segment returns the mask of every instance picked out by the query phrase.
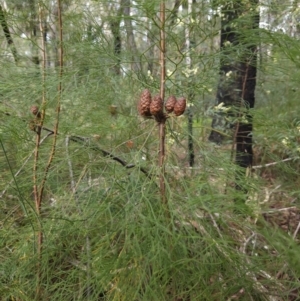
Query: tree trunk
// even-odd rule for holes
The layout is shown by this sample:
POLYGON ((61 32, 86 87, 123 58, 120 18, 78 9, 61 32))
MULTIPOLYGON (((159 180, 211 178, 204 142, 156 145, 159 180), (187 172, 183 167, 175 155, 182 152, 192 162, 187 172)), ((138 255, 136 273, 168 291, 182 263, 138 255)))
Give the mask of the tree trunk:
MULTIPOLYGON (((253 108, 255 103, 256 67, 257 56, 255 43, 248 43, 244 45, 246 30, 258 28, 259 16, 255 9, 258 4, 258 0, 249 0, 247 4, 243 4, 238 1, 232 1, 223 7, 222 10, 221 33, 221 46, 220 75, 216 98, 216 104, 219 105, 223 103, 224 106, 230 108, 231 116, 241 117, 245 110, 243 109, 253 108), (256 13, 251 15, 251 11, 256 13), (249 16, 246 17, 246 11, 249 16), (249 9, 253 6, 253 10, 249 9)), ((248 159, 242 159, 243 163, 238 165, 248 166, 252 161, 252 140, 250 134, 252 131, 252 122, 250 114, 245 114, 248 119, 246 123, 240 122, 235 124, 235 138, 237 145, 237 149, 242 149, 243 154, 247 148, 248 155, 248 159)), ((221 144, 223 140, 225 127, 228 126, 225 118, 225 113, 219 113, 214 116, 212 123, 212 130, 209 137, 210 141, 221 144)), ((232 129, 232 124, 229 125, 232 129)))
POLYGON ((141 64, 137 54, 138 52, 134 36, 133 28, 131 20, 130 11, 130 7, 131 5, 130 0, 121 0, 121 6, 123 9, 124 21, 127 34, 127 38, 128 50, 130 51, 132 60, 131 64, 133 72, 137 72, 141 71, 141 64))
POLYGON ((174 6, 172 10, 172 14, 170 18, 171 22, 171 25, 173 25, 177 22, 176 21, 178 14, 179 8, 182 3, 181 2, 183 1, 179 0, 175 0, 174 6))
POLYGON ((49 13, 48 22, 43 23, 44 28, 43 37, 42 37, 45 42, 46 45, 48 45, 47 56, 47 66, 50 67, 59 68, 59 53, 58 36, 59 36, 57 23, 58 25, 58 8, 56 4, 57 3, 54 3, 48 13, 49 13))
POLYGON ((147 59, 148 61, 147 66, 147 70, 151 73, 149 74, 154 74, 154 61, 155 61, 154 57, 155 51, 154 53, 155 43, 155 35, 153 32, 154 29, 152 25, 152 21, 149 17, 148 19, 148 23, 147 40, 148 48, 147 55, 147 59))
MULTIPOLYGON (((258 40, 253 42, 253 30, 257 29, 259 25, 258 0, 250 0, 246 2, 234 1, 230 1, 222 7, 221 36, 220 76, 217 90, 216 101, 217 105, 223 104, 225 107, 230 108, 229 111, 217 112, 214 117, 212 123, 212 130, 208 140, 218 144, 222 143, 224 136, 224 131, 229 128, 233 129, 233 143, 235 146, 235 161, 237 165, 243 168, 251 167, 253 158, 252 143, 252 118, 249 109, 253 108, 255 103, 255 98, 257 51, 258 40), (234 124, 227 124, 225 117, 232 117, 236 120, 234 124)), ((238 180, 235 187, 239 190, 242 188, 238 180)))
POLYGON ((110 25, 111 31, 113 35, 114 41, 114 55, 116 59, 116 63, 114 66, 114 71, 116 75, 120 75, 121 73, 121 47, 122 43, 121 38, 120 25, 122 13, 122 6, 121 6, 118 12, 117 16, 111 18, 113 19, 110 21, 110 25))
POLYGON ((37 9, 35 4, 35 0, 29 0, 30 14, 30 27, 31 43, 32 61, 35 65, 39 65, 40 63, 39 53, 38 36, 38 31, 39 25, 38 27, 37 9))
POLYGON ((0 5, 0 20, 3 31, 9 47, 10 47, 11 51, 15 61, 15 63, 17 63, 19 59, 18 60, 18 55, 17 50, 14 43, 12 38, 10 32, 8 25, 6 21, 5 14, 1 4, 0 5))
MULTIPOLYGON (((193 115, 192 106, 188 106, 187 112, 188 122, 188 154, 189 166, 192 167, 194 166, 195 157, 194 153, 193 132, 193 115)), ((188 69, 192 69, 193 63, 192 64, 191 51, 191 47, 190 26, 189 21, 188 21, 185 29, 185 33, 186 55, 186 64, 188 69)), ((192 8, 193 0, 188 0, 188 8, 187 6, 188 20, 192 18, 192 8)), ((192 104, 193 102, 194 94, 193 90, 189 91, 188 100, 189 98, 189 103, 192 104)))

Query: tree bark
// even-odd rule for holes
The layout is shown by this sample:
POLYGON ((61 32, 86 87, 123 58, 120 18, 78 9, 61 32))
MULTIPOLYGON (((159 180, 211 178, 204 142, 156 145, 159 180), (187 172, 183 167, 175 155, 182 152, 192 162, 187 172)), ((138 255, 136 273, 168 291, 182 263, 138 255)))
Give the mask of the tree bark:
POLYGON ((122 13, 122 6, 121 6, 118 12, 117 16, 113 17, 111 21, 110 20, 110 25, 111 31, 113 35, 114 41, 114 55, 116 59, 116 63, 114 66, 114 71, 116 75, 120 75, 121 73, 121 50, 122 42, 120 29, 120 25, 122 13))
POLYGON ((257 45, 259 41, 253 40, 253 30, 258 29, 259 25, 258 0, 248 0, 247 2, 235 1, 229 1, 222 9, 221 34, 221 44, 220 75, 216 98, 216 105, 223 104, 223 107, 228 109, 216 113, 212 122, 212 130, 209 137, 209 140, 220 145, 224 138, 224 131, 230 129, 233 134, 233 152, 235 155, 235 163, 243 169, 237 169, 235 186, 237 190, 247 191, 244 184, 245 174, 242 170, 252 166, 253 159, 252 138, 253 123, 250 109, 254 107, 255 103, 255 94, 257 65, 257 45), (228 117, 235 121, 228 125, 225 117, 228 117))
POLYGON ((182 0, 175 0, 174 6, 172 10, 172 14, 170 19, 171 21, 171 25, 173 25, 177 22, 176 21, 178 14, 179 8, 182 2, 182 0))
POLYGON ((0 5, 0 20, 3 31, 8 44, 10 48, 16 64, 19 60, 17 50, 16 48, 10 32, 7 22, 5 18, 5 14, 1 4, 0 5))
POLYGON ((133 28, 131 20, 130 11, 131 4, 130 0, 121 0, 121 6, 123 9, 124 21, 127 34, 127 42, 129 50, 131 54, 132 62, 131 60, 132 71, 137 72, 141 71, 141 64, 137 54, 138 52, 134 36, 133 28))
POLYGON ((29 0, 30 12, 30 30, 32 46, 32 61, 35 65, 39 65, 40 63, 39 53, 38 38, 38 22, 37 13, 36 9, 35 0, 29 0))
MULTIPOLYGON (((190 167, 194 167, 195 156, 194 152, 193 131, 193 115, 192 106, 188 106, 187 112, 188 122, 188 157, 190 167)), ((193 64, 191 56, 191 46, 190 27, 190 23, 188 20, 185 30, 185 34, 186 54, 186 64, 188 69, 192 69, 193 64)), ((187 5, 188 3, 187 11, 188 15, 188 19, 193 17, 192 16, 192 10, 193 0, 188 0, 187 5)), ((188 100, 189 98, 189 103, 191 104, 193 103, 194 93, 193 91, 189 91, 188 100)))
POLYGON ((147 59, 148 61, 147 66, 147 70, 151 73, 149 74, 154 74, 154 63, 155 59, 154 57, 155 39, 155 35, 153 31, 154 29, 152 25, 152 22, 150 18, 148 18, 148 23, 147 40, 148 48, 147 55, 147 59))
POLYGON ((254 108, 255 100, 256 72, 257 54, 257 46, 255 42, 248 41, 246 35, 250 30, 259 28, 259 16, 256 8, 258 4, 258 0, 249 0, 246 4, 239 1, 229 1, 222 9, 221 34, 221 46, 220 75, 216 98, 216 105, 223 103, 224 107, 230 108, 229 115, 233 117, 237 117, 239 121, 234 124, 228 124, 225 118, 227 113, 216 113, 211 124, 213 129, 210 134, 209 140, 218 144, 222 143, 224 136, 224 129, 227 127, 234 128, 234 135, 233 139, 236 144, 236 163, 242 167, 247 167, 252 165, 252 158, 253 154, 252 147, 252 118, 248 109, 254 108))

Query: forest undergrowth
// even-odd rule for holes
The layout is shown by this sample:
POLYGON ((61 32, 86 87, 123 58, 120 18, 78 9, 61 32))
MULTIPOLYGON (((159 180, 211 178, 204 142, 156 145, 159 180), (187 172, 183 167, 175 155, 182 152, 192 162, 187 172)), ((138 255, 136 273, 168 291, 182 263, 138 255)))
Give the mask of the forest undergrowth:
MULTIPOLYGON (((202 62, 195 68, 180 65, 184 58, 170 29, 171 43, 177 44, 169 53, 164 72, 157 70, 163 65, 164 57, 152 61, 157 72, 134 72, 128 68, 132 52, 123 54, 124 65, 121 74, 115 73, 117 59, 111 55, 113 46, 82 42, 82 35, 59 36, 56 45, 60 51, 55 67, 36 66, 24 56, 21 64, 15 64, 10 60, 3 60, 2 67, 5 72, 1 75, 0 128, 0 301, 56 300, 169 301, 212 301, 227 300, 284 301, 299 300, 300 278, 299 235, 300 228, 299 187, 299 156, 300 126, 298 99, 298 84, 300 77, 295 61, 295 50, 299 42, 294 41, 294 48, 274 47, 272 55, 259 64, 256 93, 256 107, 250 111, 253 117, 254 163, 251 169, 243 170, 234 163, 232 139, 227 139, 223 145, 216 145, 208 141, 214 104, 219 59, 211 42, 211 53, 197 58, 202 62), (165 94, 187 97, 187 110, 180 116, 175 114, 140 117, 137 107, 140 94, 145 88, 160 96, 166 79, 165 94), (194 166, 190 166, 189 143, 193 140, 194 166), (244 190, 236 190, 236 181, 241 174, 244 190), (161 143, 164 139, 165 153, 162 157, 161 143), (191 111, 193 134, 189 131, 191 111), (237 203, 235 199, 244 199, 243 203, 237 203), (162 139, 162 122, 165 131, 162 139)), ((42 61, 46 63, 50 45, 41 45, 42 61)), ((81 26, 69 26, 74 21, 69 15, 65 27, 79 30, 81 26)), ((153 17, 154 33, 158 36, 157 20, 153 17)), ((183 42, 183 30, 177 39, 183 42)), ((151 10, 145 3, 140 9, 151 10)), ((40 31, 45 30, 40 19, 40 31)), ((63 27, 58 22, 58 34, 63 27)))
MULTIPOLYGON (((156 138, 157 126, 152 120, 142 120, 134 113, 128 117, 121 108, 117 116, 113 115, 104 124, 89 108, 85 111, 90 121, 87 127, 81 127, 62 114, 62 122, 58 138, 57 153, 49 173, 45 193, 45 197, 40 216, 35 214, 31 180, 34 134, 25 126, 17 107, 13 111, 18 114, 5 116, 5 129, 2 133, 2 158, 6 172, 1 174, 1 296, 1 300, 34 300, 36 292, 36 273, 38 258, 36 251, 36 234, 41 223, 44 235, 41 268, 41 294, 45 300, 297 300, 299 263, 298 248, 299 216, 297 182, 298 164, 293 149, 287 149, 282 140, 269 142, 270 136, 265 137, 265 124, 258 128, 255 150, 256 161, 248 181, 249 192, 244 214, 235 214, 235 166, 230 160, 230 147, 216 147, 206 141, 206 117, 202 122, 201 128, 195 136, 197 163, 194 168, 188 167, 185 136, 186 126, 185 117, 168 119, 166 178, 169 218, 165 214, 165 208, 160 201, 156 164, 157 142, 156 138), (124 136, 124 123, 128 128, 124 136), (71 125, 73 134, 68 134, 71 125)), ((42 140, 40 157, 41 163, 46 159, 51 140, 46 130, 42 140)), ((27 122, 31 119, 29 111, 26 115, 27 122)), ((110 104, 104 108, 109 112, 110 104)))

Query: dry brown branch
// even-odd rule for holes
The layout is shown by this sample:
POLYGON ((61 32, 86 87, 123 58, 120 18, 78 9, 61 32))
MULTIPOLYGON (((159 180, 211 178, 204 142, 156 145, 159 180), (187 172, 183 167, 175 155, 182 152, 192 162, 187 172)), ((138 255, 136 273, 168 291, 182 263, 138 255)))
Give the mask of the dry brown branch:
MULTIPOLYGON (((54 134, 53 138, 52 147, 49 158, 47 164, 45 168, 44 175, 40 186, 39 195, 39 204, 37 205, 41 206, 41 203, 45 186, 45 185, 50 167, 54 158, 56 150, 56 143, 57 139, 59 122, 61 102, 62 88, 63 65, 63 46, 62 23, 62 19, 61 4, 60 0, 57 0, 58 12, 58 16, 59 38, 59 77, 58 90, 56 108, 56 116, 54 128, 54 134)), ((42 64, 45 64, 46 58, 46 54, 44 50, 44 55, 43 59, 44 63, 42 64)), ((43 38, 43 45, 45 43, 43 38)), ((44 65, 44 71, 46 66, 44 65)), ((42 114, 43 116, 43 111, 42 114)))
MULTIPOLYGON (((38 185, 37 172, 38 168, 39 150, 41 135, 41 130, 43 126, 45 114, 46 94, 46 90, 45 86, 46 82, 46 47, 44 39, 42 39, 41 51, 42 53, 42 63, 41 67, 42 77, 42 104, 39 116, 37 116, 36 121, 37 125, 36 130, 37 135, 36 136, 35 153, 34 157, 33 174, 33 189, 36 208, 37 213, 39 216, 40 210, 41 200, 38 191, 38 185)), ((44 23, 43 8, 39 2, 39 23, 41 34, 42 36, 44 33, 44 23)))
MULTIPOLYGON (((107 157, 119 163, 126 168, 129 169, 136 167, 136 165, 131 163, 130 164, 125 161, 119 157, 114 155, 111 153, 95 145, 91 146, 88 142, 89 142, 89 138, 82 137, 78 136, 69 136, 70 140, 74 142, 80 143, 85 145, 89 148, 95 151, 101 152, 104 157, 107 157)), ((140 171, 146 175, 149 179, 153 178, 154 175, 150 174, 146 169, 142 167, 138 167, 140 171)))
POLYGON ((42 129, 45 115, 46 99, 46 90, 45 86, 46 82, 46 48, 44 36, 45 31, 44 22, 44 10, 39 2, 39 21, 42 38, 42 48, 41 46, 42 54, 42 82, 43 86, 42 93, 42 105, 40 114, 37 117, 37 129, 34 166, 33 171, 34 191, 34 195, 38 220, 38 225, 37 244, 38 248, 37 252, 38 256, 37 277, 37 283, 36 296, 37 300, 41 300, 42 296, 41 291, 41 263, 42 259, 43 237, 43 231, 40 216, 41 207, 43 198, 43 194, 48 173, 55 154, 59 120, 61 96, 62 90, 63 60, 62 20, 61 13, 61 5, 60 0, 57 0, 58 10, 59 36, 60 62, 58 92, 56 110, 56 119, 53 134, 54 135, 51 149, 48 161, 45 168, 43 177, 39 186, 39 188, 37 182, 37 171, 41 130, 42 129))
MULTIPOLYGON (((163 0, 160 5, 160 65, 161 69, 160 78, 160 96, 163 102, 165 97, 165 81, 166 77, 165 60, 166 60, 165 55, 166 50, 165 35, 165 4, 163 0)), ((162 119, 159 123, 159 164, 160 180, 159 178, 160 191, 163 204, 167 204, 166 190, 165 185, 165 144, 166 118, 162 118, 162 119)))

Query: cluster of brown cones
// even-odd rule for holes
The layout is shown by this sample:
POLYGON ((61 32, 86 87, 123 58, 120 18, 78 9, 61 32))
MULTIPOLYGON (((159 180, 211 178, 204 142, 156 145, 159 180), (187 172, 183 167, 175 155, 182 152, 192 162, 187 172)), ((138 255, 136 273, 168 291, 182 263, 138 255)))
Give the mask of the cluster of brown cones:
POLYGON ((185 110, 186 106, 186 100, 183 96, 177 99, 173 95, 168 98, 164 105, 161 96, 157 95, 152 98, 149 90, 145 89, 142 93, 138 105, 138 110, 141 116, 145 117, 149 117, 153 116, 158 121, 165 119, 167 115, 164 112, 163 106, 168 114, 173 112, 177 117, 183 114, 185 110))

